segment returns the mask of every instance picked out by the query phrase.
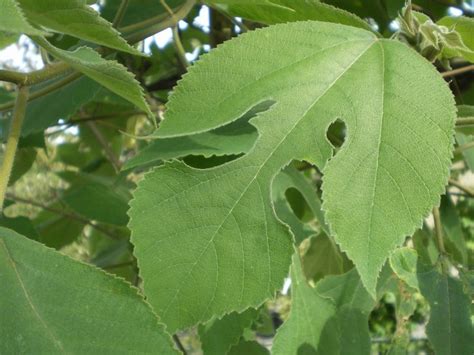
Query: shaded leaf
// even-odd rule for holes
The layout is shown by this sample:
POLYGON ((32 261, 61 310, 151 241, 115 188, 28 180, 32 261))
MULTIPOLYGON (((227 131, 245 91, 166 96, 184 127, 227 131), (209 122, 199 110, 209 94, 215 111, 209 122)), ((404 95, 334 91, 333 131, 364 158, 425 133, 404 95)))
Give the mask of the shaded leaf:
POLYGON ((81 47, 71 52, 60 49, 53 46, 43 38, 39 37, 35 37, 35 41, 55 57, 67 63, 77 70, 89 77, 121 97, 129 101, 152 116, 150 109, 143 96, 143 90, 132 74, 124 66, 113 60, 107 60, 103 58, 96 52, 90 48, 86 47, 81 47))
POLYGON ((255 341, 241 341, 241 342, 231 348, 231 349, 228 353, 228 355, 243 355, 241 354, 250 355, 269 355, 270 353, 267 349, 255 341))
POLYGON ((250 327, 252 323, 256 320, 258 313, 256 309, 249 309, 240 314, 234 312, 219 319, 213 320, 203 325, 199 325, 199 334, 202 346, 202 349, 205 355, 216 355, 227 354, 231 348, 239 343, 239 340, 243 334, 245 329, 250 327))
POLYGON ((216 0, 206 0, 205 2, 212 5, 220 5, 229 11, 232 15, 242 17, 254 21, 269 24, 283 23, 306 20, 312 20, 337 23, 371 30, 369 24, 353 14, 315 0, 216 0))
POLYGON ((474 335, 470 315, 470 299, 463 291, 462 283, 458 280, 446 275, 439 273, 435 268, 418 264, 418 280, 422 295, 426 298, 430 305, 430 318, 426 330, 429 339, 436 353, 450 355, 471 355, 474 351, 474 335))
POLYGON ((317 290, 311 287, 307 282, 302 270, 300 259, 297 252, 293 257, 293 261, 291 271, 292 286, 291 290, 292 304, 289 318, 278 330, 273 344, 272 351, 273 354, 306 354, 315 353, 321 338, 321 334, 325 325, 336 312, 336 306, 328 299, 318 294, 317 290))
MULTIPOLYGON (((252 110, 243 117, 230 124, 211 131, 189 136, 158 139, 153 141, 135 156, 127 161, 122 169, 128 169, 151 164, 157 164, 162 161, 192 155, 202 155, 206 157, 238 154, 248 152, 254 144, 258 136, 257 129, 248 123, 248 119, 256 115, 252 110)), ((259 108, 256 108, 257 113, 259 108)))

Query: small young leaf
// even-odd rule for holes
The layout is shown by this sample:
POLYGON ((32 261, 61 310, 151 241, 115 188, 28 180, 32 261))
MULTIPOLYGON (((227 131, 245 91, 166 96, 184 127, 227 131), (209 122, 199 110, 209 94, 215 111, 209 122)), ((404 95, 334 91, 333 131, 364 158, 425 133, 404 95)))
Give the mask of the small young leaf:
POLYGON ((463 44, 468 48, 462 48, 457 51, 458 53, 453 52, 453 55, 457 55, 463 57, 467 60, 474 63, 474 19, 463 16, 457 17, 445 17, 436 22, 440 25, 448 27, 455 30, 461 37, 463 44))
POLYGON ((92 353, 143 352, 155 352, 161 354, 176 354, 169 337, 151 309, 130 285, 95 268, 73 260, 55 251, 5 228, 0 228, 0 284, 9 286, 3 288, 0 298, 0 311, 2 315, 0 326, 0 351, 5 354, 24 353, 92 353))
POLYGON ((406 247, 395 250, 390 258, 390 266, 400 279, 404 281, 408 285, 413 288, 418 289, 417 270, 416 270, 418 258, 416 250, 406 247))

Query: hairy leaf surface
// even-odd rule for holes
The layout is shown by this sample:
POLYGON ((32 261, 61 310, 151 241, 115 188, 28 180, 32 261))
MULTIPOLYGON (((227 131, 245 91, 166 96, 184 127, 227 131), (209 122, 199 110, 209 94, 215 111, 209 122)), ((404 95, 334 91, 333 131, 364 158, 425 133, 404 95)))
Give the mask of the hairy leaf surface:
POLYGON ((93 267, 73 260, 7 229, 0 227, 0 280, 3 286, 0 307, 2 318, 0 325, 0 351, 5 354, 26 353, 101 353, 134 352, 168 354, 175 354, 169 335, 165 334, 163 326, 159 324, 156 317, 151 309, 130 285, 93 267))
POLYGON ((287 227, 276 220, 271 199, 271 186, 274 176, 293 159, 303 160, 316 164, 323 173, 323 206, 331 233, 356 266, 366 288, 374 295, 378 274, 390 252, 419 226, 424 216, 437 204, 446 184, 453 142, 452 136, 455 117, 454 101, 446 84, 429 63, 403 44, 388 40, 381 40, 368 31, 323 22, 297 22, 268 28, 246 34, 225 44, 192 67, 171 98, 166 117, 156 135, 163 137, 172 137, 203 132, 232 122, 260 102, 271 100, 277 103, 250 121, 259 130, 259 137, 252 150, 242 158, 212 169, 197 170, 178 162, 171 162, 150 172, 139 185, 130 211, 132 238, 149 300, 171 329, 182 328, 227 312, 257 305, 272 295, 281 284, 290 264, 292 238, 287 227), (332 145, 326 139, 326 128, 339 117, 346 123, 348 133, 344 144, 334 158, 332 145))

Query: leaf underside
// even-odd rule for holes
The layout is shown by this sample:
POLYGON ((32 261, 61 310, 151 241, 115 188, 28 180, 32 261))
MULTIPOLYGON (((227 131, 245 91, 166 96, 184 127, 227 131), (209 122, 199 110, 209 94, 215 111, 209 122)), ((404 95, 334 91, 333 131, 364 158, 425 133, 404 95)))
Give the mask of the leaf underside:
POLYGON ((232 122, 259 103, 270 100, 276 102, 271 108, 250 121, 258 130, 259 136, 252 150, 242 158, 212 169, 197 170, 178 162, 171 162, 148 173, 135 192, 130 211, 132 238, 148 298, 171 331, 187 327, 215 316, 257 305, 273 295, 288 272, 292 251, 292 237, 287 227, 275 217, 271 200, 271 184, 275 175, 293 159, 304 160, 314 164, 323 172, 323 207, 331 234, 354 263, 366 288, 374 296, 378 274, 390 252, 419 226, 424 216, 436 205, 447 181, 452 147, 455 112, 454 100, 446 84, 431 65, 403 44, 378 38, 368 31, 335 24, 316 22, 295 22, 252 32, 228 42, 194 65, 176 89, 169 102, 165 119, 156 135, 162 137, 173 137, 204 132, 232 122), (335 156, 326 136, 327 127, 338 118, 348 127, 345 143, 335 156))

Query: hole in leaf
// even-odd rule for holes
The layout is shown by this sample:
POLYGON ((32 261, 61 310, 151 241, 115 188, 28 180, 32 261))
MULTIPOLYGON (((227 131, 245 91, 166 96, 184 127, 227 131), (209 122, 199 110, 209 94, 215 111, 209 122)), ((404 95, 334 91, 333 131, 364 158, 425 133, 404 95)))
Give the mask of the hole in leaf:
POLYGON ((326 132, 326 136, 328 140, 331 144, 336 150, 340 149, 344 143, 346 136, 346 127, 345 122, 340 119, 338 119, 331 123, 326 132))
POLYGON ((238 155, 234 155, 214 156, 208 157, 193 155, 188 156, 182 159, 187 165, 197 169, 207 169, 221 165, 234 160, 244 155, 240 154, 238 155))
POLYGON ((202 134, 198 134, 194 136, 194 143, 199 142, 200 146, 205 146, 216 151, 216 156, 206 157, 199 155, 190 155, 183 158, 183 161, 190 166, 199 169, 206 169, 218 166, 236 159, 242 156, 252 149, 258 136, 257 130, 253 125, 249 123, 249 120, 261 113, 269 110, 276 101, 266 100, 255 105, 239 118, 231 123, 202 134), (227 149, 232 146, 234 149, 227 149), (225 151, 218 151, 225 148, 225 151), (215 146, 216 142, 220 142, 215 146))
POLYGON ((310 211, 311 210, 306 200, 300 192, 300 191, 295 188, 289 187, 285 192, 285 196, 291 209, 295 215, 304 223, 311 221, 314 217, 310 211))

